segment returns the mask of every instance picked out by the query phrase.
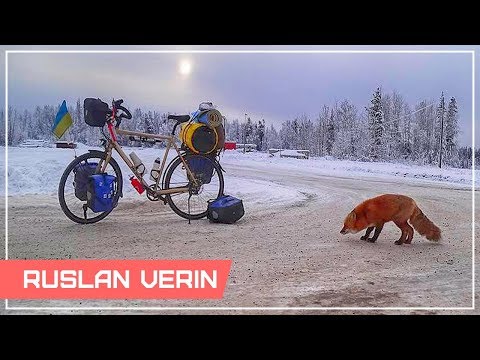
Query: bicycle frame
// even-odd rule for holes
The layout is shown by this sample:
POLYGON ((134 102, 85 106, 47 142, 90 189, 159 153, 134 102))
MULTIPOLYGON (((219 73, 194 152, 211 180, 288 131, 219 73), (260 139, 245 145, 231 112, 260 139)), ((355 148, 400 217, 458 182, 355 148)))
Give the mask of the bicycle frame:
POLYGON ((165 166, 169 151, 173 147, 177 153, 184 165, 188 174, 193 181, 195 186, 198 186, 198 183, 185 160, 180 152, 180 150, 175 142, 175 137, 171 136, 156 134, 151 134, 133 131, 124 130, 115 128, 111 121, 108 121, 107 124, 109 133, 111 138, 106 147, 106 156, 105 163, 101 164, 101 172, 104 172, 111 158, 113 149, 117 152, 146 190, 147 192, 151 192, 157 196, 172 194, 189 192, 189 187, 178 187, 167 189, 163 189, 159 188, 159 182, 165 166), (166 148, 154 189, 150 188, 150 186, 137 171, 133 162, 123 150, 121 146, 117 141, 117 135, 135 136, 164 141, 166 142, 166 148))

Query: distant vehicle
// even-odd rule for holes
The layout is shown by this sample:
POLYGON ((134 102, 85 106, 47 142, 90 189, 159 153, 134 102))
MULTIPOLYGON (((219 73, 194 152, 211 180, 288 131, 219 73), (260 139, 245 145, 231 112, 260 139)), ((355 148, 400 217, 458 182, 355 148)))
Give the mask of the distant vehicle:
POLYGON ((19 144, 19 147, 29 148, 46 147, 50 147, 50 142, 45 140, 28 139, 19 144))
POLYGON ((268 152, 269 152, 269 156, 272 157, 276 155, 274 154, 279 154, 281 158, 291 158, 304 159, 308 159, 310 154, 310 150, 295 150, 275 149, 269 149, 268 152))
POLYGON ((309 150, 281 150, 280 153, 280 157, 283 158, 291 158, 304 159, 308 159, 309 157, 309 150))
POLYGON ((77 146, 77 144, 72 142, 62 141, 58 141, 60 142, 56 142, 56 148, 68 148, 75 149, 77 146))
POLYGON ((278 153, 284 149, 280 149, 272 148, 270 149, 268 149, 269 156, 272 157, 274 156, 274 154, 278 153))
POLYGON ((237 143, 234 141, 225 141, 224 146, 224 150, 236 150, 237 148, 237 143))
POLYGON ((244 148, 246 152, 249 152, 257 150, 257 148, 256 144, 241 144, 240 143, 236 144, 236 150, 242 150, 243 152, 244 148))

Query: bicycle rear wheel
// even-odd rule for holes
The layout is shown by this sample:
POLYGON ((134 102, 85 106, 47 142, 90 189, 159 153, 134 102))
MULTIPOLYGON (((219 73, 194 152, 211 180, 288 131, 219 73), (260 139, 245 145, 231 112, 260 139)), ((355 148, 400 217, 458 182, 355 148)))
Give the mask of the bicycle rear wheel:
MULTIPOLYGON (((106 158, 106 153, 99 151, 92 151, 76 158, 68 165, 60 180, 58 191, 59 202, 62 210, 68 218, 75 222, 82 224, 89 224, 97 222, 105 218, 112 210, 99 213, 95 213, 90 209, 86 207, 86 200, 81 200, 76 196, 74 184, 75 178, 74 170, 79 164, 94 163, 98 163, 103 162, 106 158)), ((122 193, 123 181, 121 171, 119 166, 115 160, 111 158, 105 170, 107 174, 116 176, 114 195, 113 201, 115 205, 122 193)))
POLYGON ((177 157, 169 168, 165 176, 164 185, 163 189, 169 189, 179 187, 189 187, 191 191, 182 193, 168 194, 165 196, 169 205, 175 213, 184 218, 194 220, 204 218, 207 214, 208 201, 216 199, 222 195, 224 190, 224 180, 221 168, 216 160, 210 156, 193 154, 188 154, 183 157, 189 166, 199 184, 195 186, 186 169, 180 157, 177 157), (203 168, 208 170, 202 171, 198 169, 192 169, 194 163, 204 163, 203 168))

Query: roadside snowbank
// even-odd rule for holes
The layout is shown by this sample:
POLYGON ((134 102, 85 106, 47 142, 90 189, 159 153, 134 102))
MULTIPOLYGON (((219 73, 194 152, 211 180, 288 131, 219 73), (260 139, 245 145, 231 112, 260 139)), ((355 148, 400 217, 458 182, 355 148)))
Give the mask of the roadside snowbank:
MULTIPOLYGON (((17 196, 31 194, 41 194, 52 195, 57 193, 60 177, 67 166, 74 158, 75 152, 71 149, 41 148, 32 148, 8 147, 8 196, 17 196)), ((235 177, 229 174, 225 174, 225 193, 238 197, 251 204, 267 205, 282 204, 288 205, 305 199, 305 195, 294 189, 266 181, 249 179, 242 177, 235 177)), ((124 148, 127 154, 134 150, 150 171, 153 161, 158 157, 162 158, 164 153, 163 149, 154 149, 124 148)), ((121 167, 124 183, 124 197, 129 198, 141 198, 130 184, 129 179, 131 172, 117 154, 113 155, 121 167)), ((3 160, 0 164, 0 196, 5 196, 5 165, 3 160)), ((89 147, 80 145, 76 150, 77 155, 85 153, 89 147)), ((172 150, 169 154, 169 159, 173 159, 176 153, 172 150)), ((1 148, 2 154, 5 148, 1 148)))
MULTIPOLYGON (((286 170, 322 175, 329 175, 352 178, 360 176, 366 176, 378 178, 405 178, 466 185, 471 187, 473 173, 471 169, 445 168, 440 168, 433 166, 427 166, 409 165, 396 163, 374 162, 366 162, 342 160, 335 160, 327 157, 319 158, 300 159, 288 158, 280 158, 278 152, 272 157, 265 153, 253 152, 245 154, 239 151, 226 151, 222 157, 221 162, 233 166, 236 164, 261 168, 267 168, 273 166, 282 168, 286 170)), ((475 170, 475 186, 480 185, 480 171, 475 170)))
MULTIPOLYGON (((227 151, 222 154, 221 161, 226 167, 245 166, 267 170, 272 167, 280 168, 297 173, 339 176, 353 178, 361 176, 380 178, 404 178, 413 180, 432 181, 467 186, 471 186, 472 178, 472 171, 467 169, 444 168, 386 163, 375 163, 335 160, 324 158, 301 159, 272 157, 265 153, 243 153, 236 151, 227 151)), ((8 194, 13 196, 27 194, 56 194, 59 180, 66 166, 73 160, 75 151, 71 149, 8 147, 8 194)), ((266 181, 249 179, 248 176, 242 177, 237 177, 227 172, 225 176, 225 192, 235 196, 255 202, 282 203, 289 204, 306 198, 296 189, 266 181)), ((141 158, 149 171, 156 157, 163 157, 163 149, 141 148, 125 148, 127 155, 133 150, 141 158)), ((138 196, 129 183, 130 171, 116 154, 114 155, 121 167, 125 184, 125 197, 138 196)), ((5 196, 5 162, 0 161, 0 196, 5 196)), ((89 147, 80 144, 76 151, 77 155, 85 153, 89 147)), ((478 186, 480 175, 476 170, 476 186, 478 186)), ((0 155, 4 154, 5 148, 0 146, 0 155)), ((168 158, 173 159, 175 152, 171 151, 168 158)))

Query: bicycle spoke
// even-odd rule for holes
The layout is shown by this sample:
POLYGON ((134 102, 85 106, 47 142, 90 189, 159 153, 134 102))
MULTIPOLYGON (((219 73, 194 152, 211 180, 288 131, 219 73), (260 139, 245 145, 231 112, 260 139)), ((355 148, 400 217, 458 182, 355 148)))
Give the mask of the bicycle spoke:
MULTIPOLYGON (((98 221, 105 217, 110 212, 102 212, 96 213, 86 206, 87 202, 86 200, 80 200, 75 193, 75 188, 74 184, 75 178, 75 174, 73 170, 80 164, 93 163, 99 163, 103 161, 98 155, 92 154, 84 154, 70 164, 66 171, 69 173, 62 176, 63 187, 59 191, 61 207, 64 212, 71 220, 82 223, 88 222, 90 223, 98 221)), ((109 163, 105 169, 105 173, 113 175, 118 179, 121 177, 120 169, 118 174, 114 167, 109 163)), ((115 194, 118 194, 119 184, 117 181, 116 185, 115 194)))
MULTIPOLYGON (((214 167, 213 173, 209 183, 202 184, 202 179, 198 177, 197 183, 201 185, 197 187, 193 185, 185 167, 181 164, 178 163, 173 165, 171 170, 169 170, 168 183, 168 188, 183 187, 191 187, 192 194, 186 193, 169 194, 169 202, 172 207, 172 209, 184 217, 197 217, 197 218, 205 216, 209 200, 217 198, 223 190, 223 176, 221 181, 217 168, 214 167)), ((205 158, 201 155, 188 155, 192 157, 205 158)))

